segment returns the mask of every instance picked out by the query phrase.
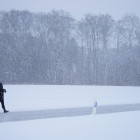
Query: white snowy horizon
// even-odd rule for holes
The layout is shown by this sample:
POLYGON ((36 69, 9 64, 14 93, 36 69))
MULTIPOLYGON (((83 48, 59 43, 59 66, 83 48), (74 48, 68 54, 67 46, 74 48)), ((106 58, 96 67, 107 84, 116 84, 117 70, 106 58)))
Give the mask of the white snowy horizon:
MULTIPOLYGON (((110 114, 96 115, 93 114, 89 115, 74 117, 65 117, 46 119, 30 120, 26 121, 12 122, 0 123, 0 138, 3 140, 39 140, 37 139, 46 140, 94 140, 92 139, 101 140, 133 140, 139 140, 140 134, 139 132, 140 128, 140 111, 129 111, 131 112, 114 113, 110 114)), ((136 103, 140 103, 140 97, 139 90, 140 92, 140 87, 125 87, 87 86, 55 86, 33 85, 4 85, 4 88, 8 91, 5 95, 5 104, 7 109, 11 112, 17 111, 34 110, 38 110, 54 108, 62 108, 82 106, 92 106, 95 99, 98 101, 99 105, 114 104, 136 103)), ((0 112, 0 116, 4 115, 1 108, 0 112)))

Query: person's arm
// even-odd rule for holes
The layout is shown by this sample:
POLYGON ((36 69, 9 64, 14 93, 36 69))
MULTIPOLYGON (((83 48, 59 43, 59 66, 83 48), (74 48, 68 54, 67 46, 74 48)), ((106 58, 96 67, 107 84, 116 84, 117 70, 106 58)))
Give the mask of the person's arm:
POLYGON ((4 92, 6 93, 6 90, 4 88, 3 91, 4 92))

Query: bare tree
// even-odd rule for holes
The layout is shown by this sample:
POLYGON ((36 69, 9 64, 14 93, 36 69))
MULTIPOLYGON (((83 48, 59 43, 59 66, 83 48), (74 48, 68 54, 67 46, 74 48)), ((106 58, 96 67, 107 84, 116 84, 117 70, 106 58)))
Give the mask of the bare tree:
POLYGON ((105 65, 104 70, 104 82, 105 86, 107 84, 108 72, 108 66, 107 53, 109 46, 109 42, 112 35, 113 37, 113 28, 114 22, 113 18, 109 15, 100 15, 99 20, 100 18, 99 24, 100 22, 100 29, 102 44, 103 45, 102 48, 103 46, 104 56, 105 65))

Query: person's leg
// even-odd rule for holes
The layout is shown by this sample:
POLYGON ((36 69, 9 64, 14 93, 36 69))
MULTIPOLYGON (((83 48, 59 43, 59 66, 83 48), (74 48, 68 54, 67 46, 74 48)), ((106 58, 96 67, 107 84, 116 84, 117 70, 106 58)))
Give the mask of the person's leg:
POLYGON ((0 100, 1 105, 2 107, 1 98, 0 100))
POLYGON ((4 100, 1 100, 1 102, 3 110, 5 110, 4 100))
POLYGON ((4 107, 3 101, 1 100, 0 100, 2 108, 4 107))
POLYGON ((1 104, 4 112, 5 113, 9 112, 5 109, 4 100, 1 100, 1 104))

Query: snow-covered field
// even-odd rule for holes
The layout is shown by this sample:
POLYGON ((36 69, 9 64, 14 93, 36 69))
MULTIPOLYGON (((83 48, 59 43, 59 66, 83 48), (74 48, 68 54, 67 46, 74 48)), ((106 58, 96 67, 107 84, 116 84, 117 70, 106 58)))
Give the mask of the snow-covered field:
MULTIPOLYGON (((75 117, 70 117, 56 118, 36 120, 29 121, 15 122, 0 123, 0 139, 3 140, 50 140, 104 140, 140 140, 140 111, 134 111, 132 112, 128 112, 118 113, 99 115, 91 115, 75 117)), ((25 85, 18 86, 20 85, 3 85, 7 89, 7 93, 5 95, 5 104, 7 109, 11 112, 18 111, 35 110, 63 108, 93 106, 95 100, 97 99, 98 105, 121 104, 134 103, 140 103, 140 87, 118 87, 84 86, 49 86, 33 85, 29 86, 25 85)), ((0 108, 0 114, 2 111, 0 108)))

